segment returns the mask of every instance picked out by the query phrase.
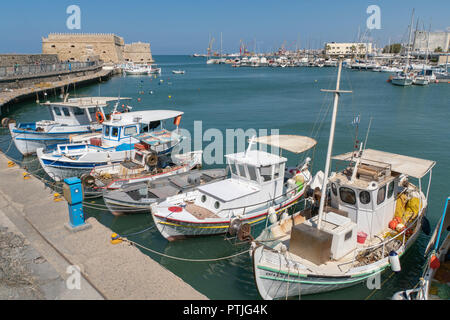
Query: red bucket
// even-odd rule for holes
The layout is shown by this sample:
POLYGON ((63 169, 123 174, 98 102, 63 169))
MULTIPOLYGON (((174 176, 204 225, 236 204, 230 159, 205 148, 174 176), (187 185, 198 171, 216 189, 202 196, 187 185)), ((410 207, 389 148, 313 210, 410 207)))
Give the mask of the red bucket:
POLYGON ((364 232, 361 231, 357 233, 357 242, 361 244, 364 244, 366 240, 367 236, 368 235, 364 232))

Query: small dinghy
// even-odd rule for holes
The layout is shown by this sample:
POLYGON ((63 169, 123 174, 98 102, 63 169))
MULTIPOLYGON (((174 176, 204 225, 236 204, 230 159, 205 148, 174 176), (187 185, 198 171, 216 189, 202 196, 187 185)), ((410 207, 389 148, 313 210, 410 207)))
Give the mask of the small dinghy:
POLYGON ((175 74, 185 74, 185 71, 183 70, 172 70, 172 73, 175 74))
POLYGON ((199 169, 166 177, 151 181, 151 180, 130 183, 123 185, 119 190, 111 190, 105 189, 103 195, 105 203, 109 210, 115 215, 119 215, 129 213, 136 213, 149 212, 150 208, 150 204, 164 200, 169 197, 188 192, 198 186, 225 179, 227 176, 227 169, 219 169, 197 170, 199 169))

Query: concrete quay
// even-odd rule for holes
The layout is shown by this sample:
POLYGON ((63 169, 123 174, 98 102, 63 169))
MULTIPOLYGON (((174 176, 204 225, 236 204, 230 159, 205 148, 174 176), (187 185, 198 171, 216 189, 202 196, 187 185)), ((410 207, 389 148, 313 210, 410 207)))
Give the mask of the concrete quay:
MULTIPOLYGON (((112 231, 93 218, 86 219, 92 228, 77 232, 68 231, 64 226, 69 220, 67 203, 64 201, 54 202, 52 190, 46 187, 43 182, 32 176, 28 179, 23 178, 24 170, 17 165, 8 168, 8 158, 0 152, 0 231, 7 231, 27 239, 23 262, 31 275, 36 277, 36 299, 144 299, 175 300, 182 299, 203 300, 207 298, 168 270, 125 241, 114 245, 109 242, 112 231), (74 265, 79 266, 82 275, 80 289, 68 289, 66 282, 71 276, 67 268, 74 265), (37 268, 36 259, 41 263, 37 268)), ((29 296, 6 290, 0 273, 0 298, 21 299, 28 299, 29 296), (6 292, 7 297, 2 297, 2 292, 6 292)))

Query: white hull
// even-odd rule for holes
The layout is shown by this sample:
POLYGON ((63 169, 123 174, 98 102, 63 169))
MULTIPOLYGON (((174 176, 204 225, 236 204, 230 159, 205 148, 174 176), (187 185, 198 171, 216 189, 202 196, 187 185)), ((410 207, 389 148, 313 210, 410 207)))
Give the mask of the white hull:
MULTIPOLYGON (((228 231, 232 218, 207 218, 200 222, 188 221, 183 221, 166 217, 160 216, 151 208, 153 220, 154 220, 155 224, 163 237, 170 241, 181 239, 188 237, 192 237, 223 234, 228 231)), ((254 210, 247 214, 244 214, 241 219, 243 223, 247 223, 253 226, 259 223, 265 222, 267 217, 269 206, 265 206, 257 210, 254 210)), ((276 211, 295 202, 303 195, 304 187, 300 192, 296 193, 295 196, 284 201, 280 204, 276 206, 276 211)))
MULTIPOLYGON (((71 128, 72 132, 50 133, 45 132, 33 131, 27 132, 24 130, 17 129, 15 125, 10 125, 10 131, 12 139, 16 147, 22 155, 27 155, 34 154, 38 148, 45 148, 52 145, 60 144, 64 143, 68 143, 71 135, 78 134, 91 133, 92 131, 88 129, 88 126, 79 126, 71 128)), ((60 128, 64 129, 69 127, 60 126, 60 128)))
POLYGON ((411 78, 394 78, 392 79, 392 83, 393 85, 402 86, 408 86, 412 85, 413 81, 411 78))

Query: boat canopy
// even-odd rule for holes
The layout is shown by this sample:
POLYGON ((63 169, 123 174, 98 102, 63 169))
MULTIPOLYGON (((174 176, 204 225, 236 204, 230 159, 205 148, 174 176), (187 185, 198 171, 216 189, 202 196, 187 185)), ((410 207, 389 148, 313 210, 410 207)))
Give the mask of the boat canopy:
POLYGON ((224 155, 228 160, 233 162, 238 163, 250 165, 258 167, 265 166, 269 166, 286 162, 287 160, 286 158, 259 150, 247 150, 249 151, 239 153, 224 155))
POLYGON ((135 123, 147 123, 175 118, 185 113, 181 111, 171 110, 149 110, 147 111, 143 111, 129 112, 118 114, 112 116, 111 120, 103 122, 103 125, 114 125, 118 126, 130 124, 135 123))
POLYGON ((253 138, 253 142, 255 142, 269 145, 283 149, 297 154, 304 152, 314 147, 318 142, 314 139, 309 137, 296 135, 272 135, 270 136, 265 136, 261 137, 253 138))
POLYGON ((51 102, 47 101, 47 102, 40 104, 46 106, 57 106, 70 107, 87 108, 91 108, 96 106, 100 107, 104 107, 108 105, 108 102, 122 100, 130 100, 133 98, 121 97, 83 97, 79 98, 70 98, 66 101, 62 102, 51 102))
MULTIPOLYGON (((362 154, 361 159, 365 162, 372 162, 373 166, 382 163, 387 164, 391 166, 391 170, 411 176, 419 179, 426 175, 431 168, 437 163, 434 161, 422 159, 381 151, 370 149, 365 149, 362 154)), ((354 152, 349 152, 341 155, 333 156, 332 159, 346 161, 351 161, 354 154, 354 152)))

